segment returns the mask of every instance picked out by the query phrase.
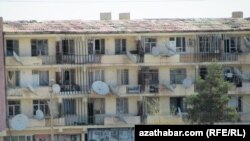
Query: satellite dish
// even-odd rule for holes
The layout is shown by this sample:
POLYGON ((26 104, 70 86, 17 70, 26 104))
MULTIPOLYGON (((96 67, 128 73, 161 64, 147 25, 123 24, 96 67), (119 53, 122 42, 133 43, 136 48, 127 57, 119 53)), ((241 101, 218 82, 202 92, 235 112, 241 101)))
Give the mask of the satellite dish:
POLYGON ((92 84, 92 88, 95 93, 102 95, 106 95, 110 92, 109 89, 108 85, 104 82, 100 81, 96 81, 92 84))
POLYGON ((186 88, 190 88, 192 85, 192 79, 190 78, 185 78, 183 81, 183 86, 186 88))
POLYGON ((54 93, 59 93, 61 89, 59 85, 57 84, 53 84, 52 89, 54 93))
POLYGON ((42 112, 39 108, 37 111, 36 109, 36 113, 35 118, 39 120, 40 120, 44 119, 44 115, 43 110, 42 112))
POLYGON ((20 130, 18 131, 24 130, 27 126, 29 122, 29 120, 27 116, 23 114, 20 114, 16 115, 13 119, 12 117, 11 123, 11 127, 16 130, 20 130))

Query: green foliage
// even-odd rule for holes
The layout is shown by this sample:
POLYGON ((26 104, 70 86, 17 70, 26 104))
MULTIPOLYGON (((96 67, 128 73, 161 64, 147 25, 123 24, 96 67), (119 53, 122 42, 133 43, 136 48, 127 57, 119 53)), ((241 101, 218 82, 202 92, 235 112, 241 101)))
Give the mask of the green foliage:
POLYGON ((186 101, 187 105, 188 118, 192 123, 205 124, 214 124, 215 122, 232 121, 236 121, 238 117, 236 110, 228 106, 229 99, 228 92, 230 85, 227 81, 224 80, 223 76, 222 67, 215 62, 210 65, 208 65, 207 70, 208 71, 207 75, 203 81, 200 77, 196 83, 198 94, 194 94, 187 97, 185 103, 186 101))

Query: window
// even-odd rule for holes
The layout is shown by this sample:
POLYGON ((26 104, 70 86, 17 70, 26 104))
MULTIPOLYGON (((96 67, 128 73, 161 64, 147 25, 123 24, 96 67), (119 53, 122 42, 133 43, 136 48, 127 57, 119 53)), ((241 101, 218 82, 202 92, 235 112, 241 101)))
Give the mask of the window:
POLYGON ((63 55, 70 55, 74 54, 74 40, 62 40, 62 47, 63 55))
POLYGON ((202 80, 203 78, 203 81, 206 77, 207 73, 207 68, 202 67, 202 68, 199 69, 199 74, 202 80))
POLYGON ((126 39, 115 39, 115 54, 126 54, 126 39))
POLYGON ((151 53, 153 47, 156 47, 156 42, 157 42, 156 38, 145 38, 144 43, 144 47, 145 53, 151 53))
POLYGON ((184 98, 182 97, 176 97, 174 98, 170 98, 170 108, 171 114, 175 115, 179 113, 180 112, 185 112, 186 108, 186 105, 184 103, 184 98))
POLYGON ((242 112, 242 98, 238 96, 231 96, 228 104, 229 106, 235 108, 237 112, 242 112))
POLYGON ((186 78, 186 69, 173 69, 175 70, 170 70, 170 78, 171 84, 182 84, 184 79, 186 78))
POLYGON ((32 39, 31 42, 31 55, 34 56, 44 55, 48 55, 48 41, 46 39, 42 40, 40 40, 32 39))
POLYGON ((4 139, 4 141, 32 141, 32 136, 5 136, 4 139))
POLYGON ((202 36, 200 37, 199 38, 199 49, 201 50, 198 50, 202 53, 209 53, 209 49, 210 45, 209 38, 208 36, 202 36))
POLYGON ((147 97, 146 100, 146 113, 150 115, 154 115, 159 114, 160 110, 159 99, 158 97, 147 97))
POLYGON ((128 114, 128 99, 126 98, 117 98, 116 101, 116 113, 119 114, 128 114))
POLYGON ((14 100, 9 100, 8 103, 8 116, 11 117, 9 116, 14 116, 21 113, 20 108, 20 101, 14 100))
POLYGON ((229 39, 225 39, 224 42, 224 52, 227 53, 232 53, 237 52, 240 47, 240 38, 238 37, 230 37, 229 39))
POLYGON ((19 41, 17 40, 6 40, 7 50, 7 56, 13 56, 13 52, 15 52, 18 56, 19 54, 19 41))
POLYGON ((8 71, 7 74, 8 72, 7 77, 7 85, 9 88, 18 87, 20 86, 20 71, 8 71))
POLYGON ((128 69, 123 69, 125 70, 117 70, 117 79, 118 85, 128 85, 129 83, 129 73, 128 69))
POLYGON ((89 83, 91 86, 93 82, 98 81, 104 81, 104 70, 92 70, 91 72, 90 70, 88 77, 89 75, 89 83))
POLYGON ((208 36, 201 36, 197 37, 199 38, 199 49, 200 53, 219 53, 219 49, 221 45, 220 46, 220 41, 221 41, 220 37, 216 35, 212 35, 208 36))
POLYGON ((49 100, 33 100, 33 115, 36 115, 36 111, 39 109, 40 110, 44 113, 45 116, 49 116, 49 111, 48 102, 47 101, 49 100))
POLYGON ((75 84, 75 70, 71 69, 72 70, 66 70, 64 71, 64 75, 63 84, 66 85, 71 85, 75 84))
POLYGON ((179 52, 185 52, 186 50, 186 44, 185 37, 176 37, 176 51, 179 52))
POLYGON ((34 87, 41 86, 49 86, 49 71, 41 71, 33 70, 32 73, 32 81, 33 81, 32 83, 34 87))
POLYGON ((88 43, 88 53, 91 54, 105 54, 105 40, 103 39, 98 39, 94 40, 89 40, 88 43))
POLYGON ((64 115, 72 115, 76 114, 76 100, 74 99, 63 99, 63 105, 64 115))

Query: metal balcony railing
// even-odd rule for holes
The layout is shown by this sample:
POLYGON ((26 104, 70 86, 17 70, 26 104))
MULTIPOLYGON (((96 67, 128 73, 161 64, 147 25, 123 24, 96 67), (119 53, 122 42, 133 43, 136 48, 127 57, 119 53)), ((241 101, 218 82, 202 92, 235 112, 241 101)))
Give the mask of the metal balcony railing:
POLYGON ((76 64, 74 65, 80 64, 84 64, 97 63, 101 63, 101 55, 56 55, 54 56, 39 56, 42 60, 42 64, 48 65, 59 64, 76 64))
POLYGON ((180 62, 185 63, 192 63, 207 62, 211 62, 217 60, 215 61, 223 62, 227 62, 238 61, 239 53, 193 53, 191 54, 180 54, 180 62))

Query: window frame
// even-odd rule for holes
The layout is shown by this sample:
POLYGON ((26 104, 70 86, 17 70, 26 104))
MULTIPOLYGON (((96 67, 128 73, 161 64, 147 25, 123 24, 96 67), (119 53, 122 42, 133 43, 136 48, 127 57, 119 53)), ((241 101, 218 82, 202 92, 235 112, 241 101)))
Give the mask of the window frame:
POLYGON ((31 39, 31 56, 47 56, 48 54, 48 50, 49 52, 48 47, 48 39, 31 39))
POLYGON ((187 72, 186 68, 179 68, 175 69, 170 69, 170 84, 182 84, 184 79, 187 77, 187 72))
POLYGON ((148 38, 144 38, 144 51, 147 55, 148 54, 152 53, 152 48, 157 46, 157 38, 153 37, 146 37, 148 38))
POLYGON ((9 100, 7 101, 8 105, 7 104, 8 108, 8 114, 7 112, 8 116, 9 117, 14 117, 16 115, 21 114, 21 104, 20 100, 9 100), (11 112, 10 111, 10 107, 12 110, 12 114, 10 114, 11 112), (12 102, 14 103, 11 103, 12 102))
POLYGON ((127 40, 123 38, 124 39, 115 39, 115 54, 117 55, 122 54, 126 54, 126 49, 127 51, 126 47, 127 49, 127 40))
POLYGON ((128 114, 129 112, 128 106, 129 104, 128 105, 128 101, 129 103, 128 98, 116 98, 116 114, 128 114))
POLYGON ((186 51, 186 38, 184 37, 176 37, 176 52, 181 53, 185 53, 186 51))
POLYGON ((32 104, 33 108, 33 116, 37 115, 36 114, 36 111, 39 109, 43 112, 45 117, 49 117, 50 115, 50 109, 48 103, 49 100, 43 100, 37 99, 39 100, 33 100, 33 106, 32 104), (36 107, 38 108, 35 108, 36 107))
POLYGON ((14 71, 11 70, 7 71, 7 87, 11 88, 14 87, 20 87, 20 71, 14 71), (11 84, 9 84, 9 81, 11 81, 10 77, 9 79, 10 75, 9 77, 10 73, 14 73, 12 75, 12 77, 15 77, 11 79, 15 79, 12 81, 14 81, 11 87, 11 84))
POLYGON ((13 39, 7 39, 6 42, 6 56, 14 56, 13 52, 15 52, 18 56, 19 54, 19 40, 13 39), (11 41, 12 45, 10 47, 9 44, 11 41))
POLYGON ((129 83, 129 70, 127 69, 118 69, 117 72, 117 80, 118 84, 123 85, 128 85, 129 83))

